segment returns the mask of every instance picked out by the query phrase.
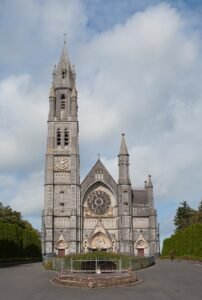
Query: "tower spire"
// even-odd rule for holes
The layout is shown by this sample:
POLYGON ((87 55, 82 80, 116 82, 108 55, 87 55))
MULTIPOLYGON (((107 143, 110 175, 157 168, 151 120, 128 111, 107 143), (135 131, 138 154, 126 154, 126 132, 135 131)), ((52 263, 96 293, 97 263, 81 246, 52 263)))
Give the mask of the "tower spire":
POLYGON ((58 65, 58 69, 60 67, 69 67, 70 65, 68 53, 66 44, 66 40, 64 40, 64 44, 62 50, 60 58, 58 65))
POLYGON ((53 84, 55 89, 62 88, 68 89, 72 90, 73 86, 75 83, 75 71, 73 70, 72 69, 70 62, 67 48, 66 43, 66 33, 64 36, 64 42, 61 53, 58 65, 54 71, 53 78, 53 84))
POLYGON ((120 148, 119 155, 129 155, 128 152, 128 151, 125 140, 125 135, 126 134, 122 133, 122 137, 121 144, 120 148))

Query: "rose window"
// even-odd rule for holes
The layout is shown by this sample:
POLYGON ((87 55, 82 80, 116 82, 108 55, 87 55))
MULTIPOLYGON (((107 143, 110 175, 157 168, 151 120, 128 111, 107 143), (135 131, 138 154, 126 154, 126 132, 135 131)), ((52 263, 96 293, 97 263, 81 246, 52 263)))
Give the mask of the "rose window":
POLYGON ((89 195, 87 199, 87 203, 89 208, 94 214, 101 215, 105 214, 108 210, 111 204, 110 196, 105 192, 100 190, 95 190, 97 191, 94 191, 89 195))

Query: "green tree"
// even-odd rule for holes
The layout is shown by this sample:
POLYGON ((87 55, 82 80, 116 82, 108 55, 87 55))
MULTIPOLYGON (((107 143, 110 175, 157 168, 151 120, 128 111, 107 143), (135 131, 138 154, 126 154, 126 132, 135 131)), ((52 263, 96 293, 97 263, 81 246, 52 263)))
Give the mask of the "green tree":
POLYGON ((27 221, 22 219, 22 216, 20 212, 13 210, 12 209, 10 206, 3 206, 3 205, 0 201, 0 220, 5 223, 12 224, 16 224, 20 227, 24 229, 31 229, 33 228, 31 224, 27 221))
POLYGON ((202 200, 201 200, 198 207, 198 211, 201 212, 202 212, 202 200))
POLYGON ((176 227, 176 231, 181 230, 185 228, 191 224, 191 220, 193 215, 193 209, 191 209, 186 201, 182 201, 184 202, 180 202, 181 207, 178 207, 174 220, 174 223, 176 227))
POLYGON ((4 206, 0 201, 0 259, 11 258, 15 259, 19 257, 23 258, 27 258, 40 257, 41 255, 41 244, 40 235, 38 231, 33 228, 31 224, 27 221, 22 219, 21 213, 13 210, 8 206, 4 206))

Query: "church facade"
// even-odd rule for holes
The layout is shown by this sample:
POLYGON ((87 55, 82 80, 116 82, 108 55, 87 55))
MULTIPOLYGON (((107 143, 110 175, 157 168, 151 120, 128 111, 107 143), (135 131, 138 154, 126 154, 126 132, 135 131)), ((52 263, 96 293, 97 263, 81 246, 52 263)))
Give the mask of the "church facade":
POLYGON ((103 164, 99 158, 83 181, 80 184, 80 165, 79 142, 78 103, 76 85, 76 77, 74 67, 70 63, 65 42, 60 59, 53 72, 53 80, 50 92, 49 105, 47 147, 45 167, 45 188, 44 207, 42 215, 42 250, 44 255, 51 254, 62 256, 74 253, 97 251, 109 251, 139 256, 157 255, 159 251, 159 230, 157 222, 157 214, 154 206, 153 187, 150 174, 142 189, 132 189, 129 172, 129 155, 124 134, 122 134, 120 149, 118 156, 119 179, 117 183, 113 178, 103 164))

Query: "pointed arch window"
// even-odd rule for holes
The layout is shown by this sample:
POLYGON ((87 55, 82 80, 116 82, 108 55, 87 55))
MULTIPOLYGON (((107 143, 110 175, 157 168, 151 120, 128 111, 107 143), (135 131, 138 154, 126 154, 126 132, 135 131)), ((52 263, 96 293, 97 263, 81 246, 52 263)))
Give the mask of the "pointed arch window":
POLYGON ((68 128, 65 128, 64 135, 64 145, 67 146, 69 145, 69 133, 67 129, 68 128))
POLYGON ((61 109, 65 109, 66 104, 65 100, 65 96, 63 93, 61 96, 61 109))
POLYGON ((61 144, 61 131, 59 127, 57 130, 57 146, 60 146, 61 144))

